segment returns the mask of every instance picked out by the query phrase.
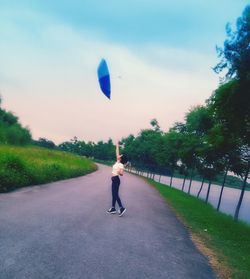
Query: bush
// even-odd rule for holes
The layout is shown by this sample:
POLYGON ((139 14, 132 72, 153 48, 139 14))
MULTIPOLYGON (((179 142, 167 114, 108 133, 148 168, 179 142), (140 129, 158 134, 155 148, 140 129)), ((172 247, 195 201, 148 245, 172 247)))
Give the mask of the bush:
POLYGON ((25 163, 21 158, 14 154, 8 153, 4 154, 0 157, 0 192, 5 192, 11 189, 24 186, 29 182, 29 173, 27 167, 25 163))
POLYGON ((31 134, 28 128, 26 128, 22 127, 20 123, 18 121, 18 117, 17 117, 10 112, 8 112, 0 108, 0 144, 12 144, 23 145, 27 144, 31 142, 31 134))

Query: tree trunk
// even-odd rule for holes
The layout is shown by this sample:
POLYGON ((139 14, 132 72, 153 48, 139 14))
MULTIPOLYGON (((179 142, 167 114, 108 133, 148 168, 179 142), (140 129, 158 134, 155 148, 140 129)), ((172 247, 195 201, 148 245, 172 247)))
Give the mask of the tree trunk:
POLYGON ((193 178, 193 173, 194 169, 192 169, 191 173, 189 186, 188 190, 188 194, 190 194, 191 186, 193 178))
POLYGON ((217 207, 217 211, 219 211, 219 210, 221 203, 222 196, 226 180, 229 167, 228 166, 224 175, 223 184, 222 183, 220 194, 218 203, 217 207))
POLYGON ((209 180, 208 191, 207 189, 206 203, 208 203, 208 200, 211 186, 211 180, 209 180))
POLYGON ((170 187, 172 187, 173 174, 173 172, 170 179, 170 187))
POLYGON ((182 186, 182 191, 184 191, 184 189, 186 178, 187 176, 185 174, 182 186))
POLYGON ((240 196, 235 212, 234 216, 234 220, 238 220, 238 217, 240 209, 244 195, 245 190, 248 176, 249 174, 250 166, 250 162, 249 160, 248 164, 245 177, 243 183, 240 196))
POLYGON ((159 175, 159 184, 161 180, 161 175, 159 175))
POLYGON ((203 177, 201 186, 198 192, 197 197, 198 198, 199 198, 201 191, 202 191, 205 179, 204 177, 203 177))

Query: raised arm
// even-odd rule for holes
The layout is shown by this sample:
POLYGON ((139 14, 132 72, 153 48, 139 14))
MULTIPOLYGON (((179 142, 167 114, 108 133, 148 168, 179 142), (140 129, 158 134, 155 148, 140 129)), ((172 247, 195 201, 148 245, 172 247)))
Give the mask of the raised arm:
POLYGON ((119 140, 116 144, 116 155, 117 161, 120 157, 119 148, 119 140))

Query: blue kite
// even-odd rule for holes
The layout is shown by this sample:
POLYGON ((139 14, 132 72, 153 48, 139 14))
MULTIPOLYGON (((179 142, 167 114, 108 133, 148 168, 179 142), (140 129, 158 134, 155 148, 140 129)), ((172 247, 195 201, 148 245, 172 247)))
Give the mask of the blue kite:
POLYGON ((98 70, 97 70, 100 87, 105 96, 109 98, 110 100, 111 96, 111 90, 110 77, 108 67, 106 61, 103 59, 102 59, 98 67, 98 70))

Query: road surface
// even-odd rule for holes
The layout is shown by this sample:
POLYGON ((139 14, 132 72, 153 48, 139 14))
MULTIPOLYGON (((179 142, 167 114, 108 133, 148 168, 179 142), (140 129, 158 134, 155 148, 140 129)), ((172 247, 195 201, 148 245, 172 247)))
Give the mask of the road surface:
POLYGON ((141 179, 131 174, 126 173, 122 179, 120 194, 122 200, 127 209, 125 216, 109 215, 106 211, 110 206, 111 199, 110 178, 110 167, 99 166, 99 170, 91 174, 81 177, 44 185, 24 188, 14 192, 0 195, 0 279, 86 279, 143 279, 216 278, 207 260, 194 246, 187 231, 174 215, 155 189, 148 185, 141 179))

